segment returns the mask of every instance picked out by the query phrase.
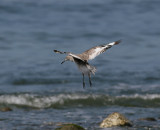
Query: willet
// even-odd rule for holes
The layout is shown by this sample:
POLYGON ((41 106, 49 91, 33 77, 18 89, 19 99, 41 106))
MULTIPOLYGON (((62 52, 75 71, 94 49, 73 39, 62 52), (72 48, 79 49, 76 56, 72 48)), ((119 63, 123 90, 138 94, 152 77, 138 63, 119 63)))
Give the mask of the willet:
POLYGON ((96 69, 95 67, 90 65, 88 62, 88 60, 90 60, 94 59, 94 58, 102 53, 103 53, 108 49, 112 47, 114 45, 116 45, 120 43, 122 41, 120 40, 106 44, 97 46, 85 51, 86 52, 84 52, 80 54, 74 54, 70 52, 63 52, 56 50, 54 50, 54 52, 62 54, 67 54, 66 58, 64 60, 61 64, 62 64, 66 61, 70 61, 75 62, 82 74, 83 78, 83 88, 85 87, 84 76, 84 75, 88 75, 89 79, 90 88, 92 85, 91 78, 91 74, 95 75, 96 69))

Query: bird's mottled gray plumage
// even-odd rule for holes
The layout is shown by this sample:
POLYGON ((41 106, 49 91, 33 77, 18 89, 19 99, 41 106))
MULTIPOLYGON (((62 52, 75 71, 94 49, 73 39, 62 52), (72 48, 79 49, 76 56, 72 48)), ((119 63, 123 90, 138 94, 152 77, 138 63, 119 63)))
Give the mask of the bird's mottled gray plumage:
POLYGON ((95 74, 96 70, 97 69, 93 66, 89 65, 88 60, 90 60, 94 59, 94 58, 102 53, 103 53, 108 49, 112 47, 114 45, 116 45, 120 43, 122 41, 120 40, 118 41, 117 41, 106 44, 94 47, 80 54, 74 54, 70 52, 63 52, 56 50, 54 50, 54 52, 62 54, 67 54, 66 58, 65 59, 61 64, 65 62, 66 61, 70 61, 75 62, 81 72, 83 76, 83 87, 85 87, 84 76, 84 75, 88 75, 89 79, 90 86, 92 86, 91 79, 91 74, 95 74))

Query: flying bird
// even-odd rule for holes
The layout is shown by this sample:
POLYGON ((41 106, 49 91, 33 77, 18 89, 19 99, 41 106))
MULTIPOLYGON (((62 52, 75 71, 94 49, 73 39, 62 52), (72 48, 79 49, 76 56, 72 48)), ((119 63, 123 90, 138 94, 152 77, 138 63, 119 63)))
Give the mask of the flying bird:
POLYGON ((93 59, 102 53, 103 53, 108 49, 112 47, 114 45, 116 45, 120 43, 122 41, 120 40, 117 41, 113 42, 102 45, 97 46, 90 48, 92 49, 87 50, 80 54, 74 54, 70 52, 63 52, 56 50, 53 51, 56 53, 65 54, 67 55, 64 60, 61 64, 62 64, 66 61, 70 61, 75 62, 79 69, 82 74, 83 78, 83 88, 85 88, 84 76, 87 75, 88 75, 89 79, 90 88, 92 85, 91 78, 91 74, 95 75, 96 69, 95 67, 90 65, 88 62, 88 60, 92 60, 93 59))

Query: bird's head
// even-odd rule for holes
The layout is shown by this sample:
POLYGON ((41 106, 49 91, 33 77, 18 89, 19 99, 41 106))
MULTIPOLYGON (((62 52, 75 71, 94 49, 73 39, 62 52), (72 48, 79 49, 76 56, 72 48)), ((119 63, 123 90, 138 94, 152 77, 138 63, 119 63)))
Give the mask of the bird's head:
POLYGON ((62 62, 61 64, 62 64, 66 61, 72 61, 73 63, 74 60, 72 56, 69 55, 67 56, 66 57, 62 62))

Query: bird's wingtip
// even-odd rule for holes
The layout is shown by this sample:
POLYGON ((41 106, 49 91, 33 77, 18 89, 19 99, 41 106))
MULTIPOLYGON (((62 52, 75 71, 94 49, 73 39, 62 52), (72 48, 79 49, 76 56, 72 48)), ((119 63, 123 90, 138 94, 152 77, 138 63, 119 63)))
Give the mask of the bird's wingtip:
POLYGON ((52 50, 56 53, 64 54, 66 52, 62 52, 57 50, 52 50))
POLYGON ((119 41, 115 41, 115 45, 120 43, 122 40, 117 40, 119 41))
POLYGON ((59 51, 56 50, 52 50, 56 53, 59 51))

